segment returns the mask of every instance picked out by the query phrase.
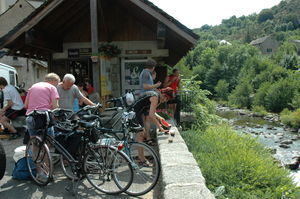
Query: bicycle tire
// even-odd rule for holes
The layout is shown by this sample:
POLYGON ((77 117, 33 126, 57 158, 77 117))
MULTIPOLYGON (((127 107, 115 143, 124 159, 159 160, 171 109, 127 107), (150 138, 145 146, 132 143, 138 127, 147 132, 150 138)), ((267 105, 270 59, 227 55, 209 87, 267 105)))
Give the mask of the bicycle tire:
POLYGON ((93 149, 88 151, 85 157, 84 162, 84 168, 86 177, 90 184, 98 190, 106 194, 114 195, 119 194, 127 190, 130 186, 132 182, 133 178, 133 169, 130 160, 126 154, 122 152, 117 150, 115 147, 103 145, 96 145, 93 149), (105 163, 109 163, 108 165, 105 163), (112 178, 113 180, 109 179, 112 178))
POLYGON ((26 149, 25 155, 28 169, 31 177, 36 184, 40 186, 46 186, 50 181, 52 177, 53 170, 53 166, 51 157, 48 146, 44 143, 42 141, 39 137, 34 137, 29 140, 26 149), (41 173, 41 171, 42 171, 44 175, 43 176, 44 179, 38 178, 37 173, 41 173), (36 152, 37 157, 33 157, 33 148, 35 148, 37 152, 36 152), (37 164, 39 164, 39 166, 37 169, 37 164))
POLYGON ((0 143, 0 180, 2 179, 5 173, 6 167, 6 157, 4 148, 1 142, 0 143))
POLYGON ((153 149, 149 146, 147 144, 136 142, 129 142, 127 148, 126 150, 125 148, 126 153, 130 158, 132 162, 134 171, 133 181, 131 185, 125 192, 129 195, 134 196, 138 196, 143 195, 151 191, 155 186, 158 182, 161 170, 161 166, 160 161, 157 155, 153 149), (146 166, 144 164, 140 164, 138 150, 139 148, 143 148, 144 154, 146 158, 146 159, 149 163, 151 163, 146 166))
POLYGON ((73 172, 71 168, 71 163, 67 160, 61 155, 60 158, 60 164, 63 172, 66 177, 70 180, 78 181, 77 180, 79 179, 73 172))

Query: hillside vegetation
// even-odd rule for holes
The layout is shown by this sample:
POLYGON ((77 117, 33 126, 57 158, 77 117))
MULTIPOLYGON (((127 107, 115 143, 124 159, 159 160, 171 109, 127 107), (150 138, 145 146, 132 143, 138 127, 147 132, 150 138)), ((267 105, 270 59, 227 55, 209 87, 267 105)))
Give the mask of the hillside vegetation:
MULTIPOLYGON (((206 89, 212 93, 211 98, 228 103, 233 106, 241 108, 256 108, 273 112, 280 112, 285 109, 292 111, 296 110, 300 108, 300 58, 298 54, 300 51, 291 40, 300 40, 300 0, 292 0, 288 1, 283 1, 278 5, 271 8, 262 10, 259 14, 253 14, 249 16, 243 16, 238 18, 234 16, 229 19, 222 20, 222 24, 215 26, 211 26, 205 25, 194 31, 200 35, 200 41, 195 48, 186 55, 177 65, 181 72, 186 77, 195 76, 196 80, 202 81, 201 88, 206 89), (249 44, 250 41, 271 34, 275 35, 280 45, 276 52, 271 55, 262 55, 259 49, 249 44), (232 44, 220 44, 220 40, 225 40, 232 44)), ((290 114, 286 110, 285 114, 290 114)))

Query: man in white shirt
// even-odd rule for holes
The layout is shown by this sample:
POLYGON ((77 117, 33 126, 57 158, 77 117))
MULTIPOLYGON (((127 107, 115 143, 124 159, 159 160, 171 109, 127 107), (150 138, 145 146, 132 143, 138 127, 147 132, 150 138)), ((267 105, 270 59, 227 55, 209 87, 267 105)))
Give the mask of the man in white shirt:
POLYGON ((1 109, 0 110, 0 123, 6 128, 7 128, 10 133, 11 139, 15 139, 20 136, 17 132, 17 130, 10 124, 10 120, 12 120, 21 115, 25 115, 24 105, 21 98, 19 93, 15 87, 11 85, 9 85, 4 77, 0 77, 0 88, 3 92, 4 96, 4 101, 6 101, 7 102, 5 106, 1 109))

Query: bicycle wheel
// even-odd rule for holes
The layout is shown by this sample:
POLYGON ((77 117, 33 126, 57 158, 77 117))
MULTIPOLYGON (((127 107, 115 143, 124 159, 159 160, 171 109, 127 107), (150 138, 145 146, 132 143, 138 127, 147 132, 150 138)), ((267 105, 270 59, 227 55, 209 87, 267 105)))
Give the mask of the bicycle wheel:
POLYGON ((5 173, 6 165, 6 157, 4 149, 0 141, 0 180, 2 179, 5 173))
POLYGON ((119 194, 123 192, 128 189, 132 182, 133 178, 133 170, 129 159, 124 152, 118 151, 115 147, 98 145, 92 149, 87 152, 84 163, 84 168, 86 176, 91 185, 95 187, 98 190, 104 193, 109 194, 119 194))
POLYGON ((79 178, 75 175, 77 174, 74 174, 71 163, 65 158, 61 155, 60 158, 60 164, 63 172, 68 179, 77 181, 79 178))
POLYGON ((160 175, 161 167, 159 159, 154 150, 149 146, 143 143, 135 142, 129 142, 125 150, 132 162, 134 172, 133 181, 130 187, 125 192, 129 195, 134 196, 138 196, 143 195, 147 193, 152 190, 157 183, 160 175))
POLYGON ((31 177, 37 185, 43 186, 47 185, 52 177, 53 168, 52 161, 49 150, 48 146, 44 143, 43 143, 39 137, 35 137, 30 139, 26 147, 26 150, 25 155, 27 164, 31 177))

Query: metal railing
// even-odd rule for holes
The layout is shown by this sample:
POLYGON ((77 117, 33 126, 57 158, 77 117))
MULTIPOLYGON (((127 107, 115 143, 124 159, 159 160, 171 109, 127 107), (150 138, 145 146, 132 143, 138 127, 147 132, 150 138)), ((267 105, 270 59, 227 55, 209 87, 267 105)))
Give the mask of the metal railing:
POLYGON ((192 106, 193 102, 193 93, 192 91, 184 90, 180 90, 176 92, 178 93, 177 94, 176 98, 177 103, 176 110, 174 114, 174 117, 178 125, 181 121, 181 117, 182 113, 189 115, 192 114, 193 110, 192 106))

